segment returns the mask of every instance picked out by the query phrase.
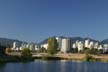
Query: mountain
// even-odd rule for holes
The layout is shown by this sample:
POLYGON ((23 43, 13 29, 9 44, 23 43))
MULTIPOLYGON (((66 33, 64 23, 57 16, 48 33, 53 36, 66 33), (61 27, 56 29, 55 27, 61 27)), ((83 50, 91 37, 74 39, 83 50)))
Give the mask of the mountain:
MULTIPOLYGON (((104 41, 99 41, 94 39, 88 38, 76 37, 72 37, 58 36, 53 36, 54 38, 58 37, 62 39, 64 38, 68 38, 73 42, 71 43, 75 43, 77 40, 80 41, 84 42, 85 40, 89 40, 96 43, 97 42, 101 44, 105 44, 108 43, 108 39, 102 40, 104 41)), ((22 43, 27 44, 27 42, 18 40, 16 39, 12 39, 4 38, 0 38, 0 44, 1 46, 12 47, 13 46, 13 42, 17 42, 17 43, 19 47, 22 43)), ((48 40, 48 38, 42 41, 43 42, 38 43, 39 45, 46 44, 48 40)), ((35 44, 36 44, 36 43, 35 42, 35 44)))
MULTIPOLYGON (((85 40, 88 40, 96 43, 96 42, 100 43, 104 43, 104 45, 107 41, 108 43, 108 39, 101 42, 98 40, 93 39, 89 38, 76 37, 70 37, 58 36, 53 36, 54 38, 58 37, 62 39, 65 38, 69 38, 72 42, 73 43, 77 42, 75 41, 80 41, 85 42, 85 40)), ((46 44, 48 40, 48 38, 39 43, 41 45, 42 44, 46 44)))
POLYGON ((48 38, 39 43, 39 45, 44 44, 46 44, 48 40, 48 38))
POLYGON ((13 46, 13 42, 17 42, 17 43, 19 47, 22 43, 26 43, 28 42, 21 41, 14 39, 2 38, 0 38, 0 44, 1 46, 12 47, 13 46))
POLYGON ((108 43, 108 39, 104 39, 106 40, 101 41, 101 44, 105 44, 108 43))

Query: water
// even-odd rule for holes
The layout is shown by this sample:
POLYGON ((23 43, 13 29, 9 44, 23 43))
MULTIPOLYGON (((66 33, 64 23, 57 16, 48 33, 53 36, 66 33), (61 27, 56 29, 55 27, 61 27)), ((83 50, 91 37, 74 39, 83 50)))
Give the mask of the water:
POLYGON ((79 62, 65 61, 48 61, 40 60, 36 60, 36 61, 28 63, 12 63, 0 64, 0 72, 108 72, 108 63, 94 62, 79 62))

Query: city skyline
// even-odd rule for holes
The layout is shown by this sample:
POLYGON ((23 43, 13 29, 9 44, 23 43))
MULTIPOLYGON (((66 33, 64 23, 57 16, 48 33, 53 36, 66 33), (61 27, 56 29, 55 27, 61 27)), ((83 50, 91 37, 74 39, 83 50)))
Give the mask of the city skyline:
POLYGON ((9 0, 11 1, 2 0, 4 1, 0 1, 0 37, 7 38, 16 39, 25 41, 30 42, 40 42, 47 38, 51 36, 57 36, 82 37, 87 37, 92 38, 98 40, 103 40, 108 38, 108 34, 107 30, 108 24, 107 18, 108 20, 108 9, 107 11, 108 5, 108 1, 106 0, 92 0, 88 1, 84 0, 53 0, 55 1, 47 0, 9 0))

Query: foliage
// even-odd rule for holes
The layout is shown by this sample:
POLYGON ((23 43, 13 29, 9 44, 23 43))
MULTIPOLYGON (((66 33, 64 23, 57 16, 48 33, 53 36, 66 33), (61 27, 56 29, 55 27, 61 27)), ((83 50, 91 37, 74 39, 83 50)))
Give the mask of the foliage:
POLYGON ((90 48, 90 53, 93 54, 98 54, 98 49, 92 48, 91 50, 90 48))
POLYGON ((53 38, 49 38, 48 41, 48 49, 47 50, 48 54, 52 55, 56 53, 57 53, 58 43, 56 39, 52 37, 53 38))
POLYGON ((71 52, 74 53, 78 53, 78 48, 71 48, 71 52))
POLYGON ((98 49, 94 48, 90 48, 92 49, 85 47, 84 49, 84 53, 94 54, 98 54, 99 53, 98 49))
POLYGON ((99 49, 98 52, 98 54, 102 54, 103 53, 103 49, 99 49))
POLYGON ((11 48, 6 48, 6 53, 11 53, 12 52, 11 48))
POLYGON ((84 61, 93 61, 93 57, 88 54, 89 53, 85 53, 84 61))
POLYGON ((41 48, 40 48, 38 52, 41 53, 46 53, 48 51, 43 47, 41 48))
MULTIPOLYGON (((99 54, 102 54, 103 53, 103 49, 97 50, 99 49, 94 48, 90 48, 92 49, 85 47, 82 49, 84 50, 79 52, 82 53, 87 54, 85 53, 92 54, 97 54, 95 55, 99 54)), ((71 52, 74 53, 78 53, 78 48, 71 48, 71 52)), ((107 54, 107 51, 106 52, 107 54)))
POLYGON ((84 47, 83 52, 85 53, 89 53, 90 51, 90 49, 86 47, 84 47))
POLYGON ((23 60, 31 60, 32 59, 32 55, 30 49, 29 48, 25 48, 22 50, 21 57, 23 60))

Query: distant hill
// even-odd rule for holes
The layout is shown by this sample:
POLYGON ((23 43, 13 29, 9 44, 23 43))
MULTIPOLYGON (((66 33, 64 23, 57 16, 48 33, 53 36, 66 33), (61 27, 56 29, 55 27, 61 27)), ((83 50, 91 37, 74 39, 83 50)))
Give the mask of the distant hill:
MULTIPOLYGON (((18 46, 19 46, 23 43, 27 44, 27 42, 22 41, 14 39, 2 38, 0 38, 0 46, 12 47, 13 46, 13 42, 17 42, 18 46)), ((72 37, 58 36, 53 36, 55 39, 55 37, 66 38, 70 38, 72 42, 73 43, 77 41, 77 40, 80 41, 84 42, 85 40, 89 40, 95 42, 99 42, 100 44, 104 44, 108 43, 108 39, 102 40, 104 41, 99 41, 94 39, 88 38, 76 37, 72 37)), ((37 44, 41 45, 42 44, 46 44, 48 40, 48 38, 46 38, 46 39, 39 43, 37 44)), ((35 42, 35 44, 36 44, 36 43, 35 42)))
POLYGON ((101 41, 101 45, 102 44, 108 43, 108 39, 104 39, 106 40, 101 41))
POLYGON ((0 38, 0 44, 1 46, 12 47, 13 46, 13 42, 17 42, 18 46, 19 46, 23 43, 28 43, 26 42, 13 39, 4 38, 0 38))
MULTIPOLYGON (((76 37, 70 37, 58 36, 54 36, 54 37, 67 38, 71 39, 71 40, 73 43, 77 41, 77 40, 80 41, 84 42, 85 40, 89 40, 96 43, 97 42, 101 44, 103 44, 108 43, 108 39, 106 39, 102 41, 97 40, 89 38, 76 37)), ((43 44, 47 43, 48 39, 49 38, 46 39, 39 43, 39 44, 43 44)))

